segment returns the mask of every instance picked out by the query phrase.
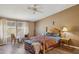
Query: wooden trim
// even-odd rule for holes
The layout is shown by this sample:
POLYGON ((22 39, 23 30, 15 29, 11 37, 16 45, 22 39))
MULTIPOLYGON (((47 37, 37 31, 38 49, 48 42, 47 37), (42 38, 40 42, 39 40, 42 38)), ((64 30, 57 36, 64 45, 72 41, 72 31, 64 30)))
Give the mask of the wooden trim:
POLYGON ((66 46, 73 47, 71 48, 79 49, 79 47, 70 45, 64 44, 66 46))

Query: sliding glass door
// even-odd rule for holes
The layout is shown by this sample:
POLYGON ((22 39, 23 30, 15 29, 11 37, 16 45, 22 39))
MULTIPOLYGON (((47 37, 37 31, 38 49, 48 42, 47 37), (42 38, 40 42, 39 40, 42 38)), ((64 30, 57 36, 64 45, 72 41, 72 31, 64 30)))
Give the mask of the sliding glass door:
POLYGON ((6 31, 7 35, 5 36, 7 36, 7 40, 10 41, 11 34, 14 34, 16 37, 16 21, 11 21, 7 20, 6 25, 7 25, 6 29, 7 33, 6 31))
POLYGON ((29 33, 29 27, 27 22, 15 21, 3 19, 1 19, 0 22, 0 39, 4 41, 5 43, 10 41, 11 39, 10 40, 11 34, 14 34, 16 38, 19 37, 20 39, 24 37, 24 35, 29 33))
POLYGON ((24 36, 26 33, 27 35, 29 31, 28 30, 28 23, 24 22, 17 21, 16 25, 17 23, 16 30, 16 36, 19 37, 20 41, 24 36))

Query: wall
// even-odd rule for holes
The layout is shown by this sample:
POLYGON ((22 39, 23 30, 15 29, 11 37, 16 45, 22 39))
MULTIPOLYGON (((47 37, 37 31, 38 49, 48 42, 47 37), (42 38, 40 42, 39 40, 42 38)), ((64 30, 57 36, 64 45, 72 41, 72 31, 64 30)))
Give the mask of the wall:
POLYGON ((77 6, 74 6, 61 12, 57 13, 46 18, 42 19, 36 23, 36 32, 37 36, 39 34, 45 33, 46 31, 46 27, 50 28, 49 29, 54 27, 58 27, 60 29, 64 26, 66 26, 67 27, 69 32, 68 33, 67 35, 72 39, 72 45, 77 46, 79 46, 79 5, 75 5, 77 6), (55 24, 53 26, 53 22, 54 20, 55 24))
POLYGON ((29 22, 29 35, 34 36, 35 34, 35 23, 33 22, 29 22))

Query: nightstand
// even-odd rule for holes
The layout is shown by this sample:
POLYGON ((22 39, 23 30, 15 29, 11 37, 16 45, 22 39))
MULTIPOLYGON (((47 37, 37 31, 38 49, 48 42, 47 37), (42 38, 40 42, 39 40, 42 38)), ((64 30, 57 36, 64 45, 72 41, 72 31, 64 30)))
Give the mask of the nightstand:
POLYGON ((64 46, 65 44, 68 45, 69 45, 69 43, 71 39, 69 38, 61 38, 60 42, 60 46, 64 46))

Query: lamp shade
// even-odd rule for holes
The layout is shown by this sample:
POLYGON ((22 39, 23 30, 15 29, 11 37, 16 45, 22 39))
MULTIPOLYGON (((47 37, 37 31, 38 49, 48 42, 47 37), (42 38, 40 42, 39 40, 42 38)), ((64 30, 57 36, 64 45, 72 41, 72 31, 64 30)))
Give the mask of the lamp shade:
POLYGON ((68 31, 67 27, 63 27, 62 31, 67 32, 68 31))

